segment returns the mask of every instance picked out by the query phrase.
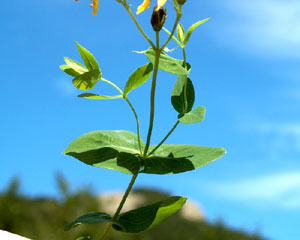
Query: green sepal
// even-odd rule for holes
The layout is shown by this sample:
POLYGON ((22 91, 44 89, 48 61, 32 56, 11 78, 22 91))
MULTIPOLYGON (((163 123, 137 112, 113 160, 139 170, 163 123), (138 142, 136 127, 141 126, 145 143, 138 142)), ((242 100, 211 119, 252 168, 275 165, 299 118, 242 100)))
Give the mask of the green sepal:
POLYGON ((191 26, 188 30, 185 36, 184 40, 182 44, 183 48, 186 46, 190 38, 193 31, 200 25, 204 23, 209 20, 210 20, 210 18, 206 18, 206 19, 199 21, 191 26))
POLYGON ((120 95, 112 96, 107 96, 99 95, 91 93, 85 93, 78 95, 78 97, 90 99, 115 99, 121 98, 124 96, 120 95))
POLYGON ((177 27, 177 37, 181 43, 184 41, 185 33, 184 29, 182 24, 178 24, 177 27))
POLYGON ((141 85, 147 81, 150 77, 153 71, 153 65, 152 63, 148 63, 148 64, 142 66, 135 70, 129 78, 126 84, 124 91, 124 96, 127 96, 128 93, 141 85))
POLYGON ((125 232, 130 233, 136 233, 150 229, 158 225, 174 214, 182 208, 187 199, 184 197, 180 197, 176 196, 174 197, 170 197, 162 201, 143 207, 121 214, 117 220, 117 225, 113 224, 114 229, 125 232))
POLYGON ((82 59, 84 63, 88 70, 92 70, 97 69, 101 74, 101 71, 97 61, 93 55, 86 49, 83 47, 77 42, 76 43, 76 44, 80 53, 82 59))
MULTIPOLYGON (((131 132, 127 131, 96 131, 85 134, 81 136, 75 140, 68 146, 64 152, 64 154, 72 156, 84 163, 96 167, 109 169, 122 172, 128 174, 134 174, 140 170, 141 166, 141 161, 139 155, 140 152, 137 137, 137 135, 131 132)), ((142 147, 145 144, 141 141, 142 147)))
MULTIPOLYGON (((226 151, 222 148, 211 147, 207 147, 192 145, 176 145, 165 144, 160 146, 151 156, 143 160, 143 168, 140 173, 155 174, 175 174, 193 170, 201 167, 208 164, 225 155, 226 151)), ((154 148, 157 146, 151 146, 149 150, 154 148)))
POLYGON ((193 84, 191 80, 186 76, 179 76, 173 88, 171 96, 171 102, 175 110, 179 113, 186 113, 192 110, 194 104, 195 98, 195 94, 193 84))
MULTIPOLYGON (((159 69, 161 69, 163 71, 177 75, 187 75, 190 73, 189 72, 183 65, 183 60, 179 60, 171 57, 169 56, 165 53, 161 53, 160 55, 159 62, 159 69)), ((151 48, 145 52, 145 54, 149 61, 153 64, 155 64, 155 58, 156 52, 151 48)))
POLYGON ((79 75, 72 80, 73 84, 77 89, 82 90, 90 90, 94 88, 96 84, 100 79, 101 78, 101 74, 98 69, 93 69, 95 70, 91 70, 80 75, 79 75))
POLYGON ((206 109, 204 107, 200 106, 198 106, 198 107, 187 113, 178 116, 179 121, 184 124, 188 124, 197 123, 203 121, 205 116, 206 109))
POLYGON ((112 221, 112 217, 108 214, 103 212, 93 212, 82 215, 71 223, 65 226, 63 230, 67 231, 78 226, 82 224, 97 224, 107 222, 105 223, 110 222, 112 221))

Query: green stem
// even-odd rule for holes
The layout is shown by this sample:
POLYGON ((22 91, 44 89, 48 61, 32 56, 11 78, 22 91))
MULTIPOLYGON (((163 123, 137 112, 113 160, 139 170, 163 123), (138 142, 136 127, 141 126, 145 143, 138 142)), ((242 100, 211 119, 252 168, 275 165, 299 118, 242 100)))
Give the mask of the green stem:
POLYGON ((124 96, 125 101, 127 102, 131 109, 134 115, 136 120, 137 133, 138 139, 138 143, 141 156, 143 152, 142 153, 142 148, 140 134, 140 129, 138 116, 133 106, 127 97, 128 96, 124 96))
POLYGON ((128 96, 124 96, 123 91, 116 85, 110 81, 106 79, 102 78, 101 79, 101 80, 109 84, 118 90, 128 104, 132 111, 134 115, 136 120, 137 130, 138 141, 140 153, 142 154, 142 148, 141 144, 139 121, 138 116, 133 106, 127 97, 128 96))
POLYGON ((173 132, 179 124, 181 122, 177 121, 170 131, 168 133, 158 145, 147 155, 147 157, 151 155, 162 145, 173 132))
MULTIPOLYGON (((186 76, 184 88, 184 96, 185 112, 186 112, 188 107, 187 94, 187 88, 188 76, 186 76)), ((187 69, 186 59, 186 55, 185 48, 182 48, 183 52, 184 61, 183 62, 183 66, 187 69)))
POLYGON ((155 46, 151 40, 144 31, 139 24, 131 10, 127 3, 122 3, 122 4, 125 8, 131 17, 137 27, 146 40, 147 40, 152 47, 154 50, 155 48, 155 46))
POLYGON ((156 31, 156 44, 155 53, 156 51, 155 59, 153 75, 151 91, 150 102, 150 118, 148 132, 147 136, 147 140, 144 151, 143 156, 145 157, 147 154, 149 147, 152 133, 153 127, 154 118, 155 102, 155 93, 157 76, 159 63, 159 59, 161 52, 161 51, 159 48, 159 33, 160 32, 156 31))
POLYGON ((180 5, 178 11, 176 8, 176 12, 177 14, 176 19, 172 30, 171 33, 166 41, 163 45, 159 50, 161 51, 165 50, 164 49, 172 38, 176 29, 177 25, 180 20, 182 15, 181 11, 182 7, 182 5, 180 5))
POLYGON ((117 91, 119 91, 120 94, 123 95, 123 91, 116 85, 110 81, 106 79, 102 78, 101 77, 101 81, 105 82, 109 84, 114 87, 117 91))
POLYGON ((133 186, 138 175, 138 173, 136 173, 132 178, 127 188, 125 193, 124 194, 120 203, 112 219, 112 222, 108 224, 100 240, 104 240, 112 226, 113 222, 115 222, 119 216, 120 213, 129 194, 133 186))

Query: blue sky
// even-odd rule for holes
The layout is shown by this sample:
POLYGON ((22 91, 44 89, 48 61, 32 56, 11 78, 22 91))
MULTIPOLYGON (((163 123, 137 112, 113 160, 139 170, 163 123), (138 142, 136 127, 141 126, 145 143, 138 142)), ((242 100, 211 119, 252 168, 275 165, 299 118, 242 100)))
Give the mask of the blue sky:
MULTIPOLYGON (((272 240, 298 240, 300 235, 299 223, 300 219, 300 115, 299 111, 300 101, 300 2, 292 0, 225 0, 221 2, 187 0, 181 22, 186 28, 198 20, 211 17, 210 21, 200 26, 192 36, 187 51, 188 60, 192 65, 191 77, 196 89, 196 105, 204 105, 208 110, 203 123, 179 127, 167 142, 225 147, 228 153, 225 157, 207 166, 192 172, 171 176, 156 176, 142 175, 137 181, 137 186, 153 187, 168 191, 175 195, 183 195, 200 203, 208 219, 213 221, 222 218, 232 227, 245 229, 251 232, 258 231, 272 240)), ((62 172, 75 188, 92 183, 95 192, 105 192, 126 189, 130 176, 88 166, 61 153, 72 140, 89 131, 121 129, 135 131, 135 121, 126 104, 120 100, 108 101, 95 101, 76 98, 80 92, 72 86, 71 79, 57 68, 62 64, 64 56, 80 60, 74 41, 78 41, 95 55, 99 62, 104 77, 113 81, 123 88, 129 75, 138 67, 148 62, 145 57, 131 51, 148 49, 148 45, 140 35, 121 6, 114 1, 101 1, 98 16, 92 17, 88 1, 82 0, 78 2, 62 0, 44 1, 31 0, 14 2, 2 1, 0 5, 1 53, 1 83, 2 91, 0 97, 1 129, 0 189, 4 189, 12 177, 17 175, 21 178, 24 192, 33 196, 57 194, 54 177, 56 171, 62 172)), ((157 111, 152 143, 158 142, 170 128, 177 117, 170 104, 170 96, 176 77, 160 71, 157 92, 157 111)), ((148 118, 150 81, 129 95, 142 120, 142 134, 145 139, 148 118)), ((148 34, 153 37, 149 20, 151 11, 149 10, 137 17, 148 34)), ((169 0, 166 27, 170 28, 175 17, 169 0)), ((114 94, 114 90, 99 84, 93 93, 114 94)), ((132 10, 136 9, 140 2, 132 0, 132 10)), ((170 54, 175 57, 182 58, 179 51, 170 54)), ((175 43, 169 43, 169 48, 175 47, 175 43)))

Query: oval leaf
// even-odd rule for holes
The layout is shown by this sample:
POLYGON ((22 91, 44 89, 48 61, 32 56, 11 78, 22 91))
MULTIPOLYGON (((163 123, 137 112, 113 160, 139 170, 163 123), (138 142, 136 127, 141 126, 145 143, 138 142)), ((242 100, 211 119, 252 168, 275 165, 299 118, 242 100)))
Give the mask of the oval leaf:
POLYGON ((78 96, 78 97, 90 99, 116 99, 124 97, 122 95, 110 96, 104 96, 91 93, 84 93, 79 95, 78 96))
POLYGON ((79 217, 71 223, 65 226, 64 230, 67 231, 78 226, 82 224, 97 224, 105 222, 110 222, 112 221, 112 217, 108 214, 103 212, 91 212, 79 217))
POLYGON ((147 81, 151 75, 153 71, 153 64, 151 63, 149 63, 137 69, 129 78, 126 84, 124 92, 124 96, 127 96, 128 93, 134 89, 138 87, 147 81))
POLYGON ((135 174, 140 168, 139 148, 136 134, 126 131, 95 131, 83 135, 72 142, 67 148, 64 152, 64 154, 72 156, 85 163, 92 166, 114 170, 129 174, 135 174))
POLYGON ((82 74, 76 77, 72 80, 73 84, 77 89, 82 90, 89 90, 93 89, 96 84, 99 80, 101 76, 99 70, 95 69, 82 74))
MULTIPOLYGON (((155 174, 174 174, 193 170, 201 167, 223 156, 226 152, 223 148, 207 147, 192 145, 173 145, 165 144, 160 147, 152 156, 143 160, 143 167, 142 173, 155 174)), ((151 146, 150 150, 156 146, 151 146)))
POLYGON ((200 106, 189 112, 184 114, 183 116, 179 118, 179 121, 184 124, 190 124, 199 122, 203 121, 205 115, 206 109, 204 107, 200 106))
POLYGON ((179 76, 175 84, 172 92, 171 101, 174 108, 178 113, 186 113, 190 111, 193 107, 195 99, 195 94, 193 85, 191 80, 185 76, 179 76))
POLYGON ((185 38, 182 45, 183 45, 184 48, 187 44, 190 38, 193 31, 200 25, 204 23, 209 20, 211 19, 209 18, 199 21, 191 26, 188 30, 186 34, 185 38))
POLYGON ((100 71, 98 72, 101 72, 98 64, 96 59, 95 58, 88 50, 83 47, 77 42, 76 43, 76 44, 80 53, 82 59, 88 70, 92 70, 96 69, 100 71))
MULTIPOLYGON (((190 72, 181 65, 183 65, 183 61, 181 60, 175 59, 171 57, 164 53, 161 53, 159 60, 159 69, 161 69, 163 71, 171 73, 177 75, 188 75, 189 73, 190 72)), ((155 58, 156 52, 151 48, 145 52, 146 56, 153 65, 155 62, 155 58)))
POLYGON ((159 224, 174 214, 179 210, 180 210, 186 201, 186 198, 182 197, 176 197, 170 197, 162 201, 158 202, 154 204, 143 207, 121 214, 117 221, 117 223, 123 227, 122 229, 118 226, 112 225, 116 230, 123 231, 130 233, 137 233, 151 228, 159 224))

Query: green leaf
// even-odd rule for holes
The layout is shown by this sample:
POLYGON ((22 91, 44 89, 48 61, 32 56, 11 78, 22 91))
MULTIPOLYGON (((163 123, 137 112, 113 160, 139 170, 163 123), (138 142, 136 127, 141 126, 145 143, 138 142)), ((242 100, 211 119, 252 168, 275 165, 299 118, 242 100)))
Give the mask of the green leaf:
MULTIPOLYGON (((182 45, 180 41, 173 35, 172 34, 172 38, 181 48, 182 46, 182 45)), ((163 29, 170 37, 171 33, 170 31, 163 27, 163 29)))
POLYGON ((129 78, 126 84, 124 92, 124 96, 127 96, 128 93, 134 89, 138 87, 147 81, 151 75, 153 71, 153 64, 151 63, 144 65, 137 69, 129 78))
POLYGON ((195 94, 193 85, 191 80, 185 76, 179 76, 174 86, 171 97, 171 102, 174 108, 177 112, 182 114, 191 111, 193 107, 195 99, 195 94))
POLYGON ((67 74, 72 76, 75 77, 80 76, 78 75, 82 74, 77 72, 69 66, 67 65, 61 65, 60 68, 63 72, 67 73, 67 74))
POLYGON ((64 230, 67 231, 78 226, 82 224, 97 224, 105 222, 110 222, 112 221, 112 217, 108 214, 103 212, 91 212, 79 217, 71 223, 65 226, 64 230))
POLYGON ((81 74, 86 73, 84 72, 88 72, 88 69, 86 68, 78 62, 67 57, 64 58, 64 59, 67 65, 69 66, 75 71, 81 74))
POLYGON ((97 69, 101 73, 99 66, 96 59, 95 58, 88 50, 83 47, 77 42, 76 43, 76 44, 80 53, 82 59, 87 68, 87 69, 92 70, 97 69))
POLYGON ((116 99, 124 97, 122 95, 110 96, 104 96, 91 93, 84 93, 79 95, 78 96, 78 97, 90 99, 116 99))
POLYGON ((189 112, 184 114, 183 116, 179 118, 179 121, 184 124, 190 124, 199 122, 203 121, 205 114, 206 109, 204 107, 200 106, 189 112))
POLYGON ((193 31, 200 25, 204 23, 209 20, 211 19, 209 18, 199 21, 191 26, 188 30, 185 37, 182 45, 183 45, 184 48, 187 44, 190 38, 193 31))
POLYGON ((174 214, 179 210, 180 210, 186 201, 186 198, 182 197, 174 197, 170 197, 162 201, 158 202, 154 204, 143 207, 121 214, 116 222, 124 228, 120 228, 119 226, 113 225, 116 230, 123 231, 130 233, 137 233, 152 228, 165 220, 174 214))
POLYGON ((77 89, 82 90, 91 90, 96 84, 99 80, 101 76, 99 75, 101 75, 99 71, 100 70, 94 69, 96 70, 91 70, 78 76, 73 79, 73 84, 77 89))
POLYGON ((131 132, 125 131, 95 131, 83 135, 72 142, 67 148, 64 152, 64 154, 72 156, 85 163, 92 166, 96 167, 109 169, 129 174, 135 174, 140 168, 139 147, 137 139, 137 135, 131 132))
POLYGON ((184 41, 185 34, 184 29, 182 24, 178 24, 177 27, 177 35, 178 39, 182 42, 184 41))
MULTIPOLYGON (((189 73, 189 71, 183 67, 183 61, 181 60, 175 59, 171 57, 164 53, 161 53, 159 63, 159 69, 161 69, 163 71, 171 73, 177 75, 188 75, 189 73)), ((155 58, 156 52, 151 48, 145 52, 145 54, 146 56, 153 65, 155 62, 155 58)))
MULTIPOLYGON (((161 147, 155 151, 152 156, 143 160, 143 167, 142 173, 155 174, 174 174, 193 170, 201 167, 225 155, 226 151, 222 148, 211 147, 207 147, 192 145, 172 145, 167 144, 159 146, 161 147)), ((154 147, 156 146, 150 146, 150 152, 154 147)))

